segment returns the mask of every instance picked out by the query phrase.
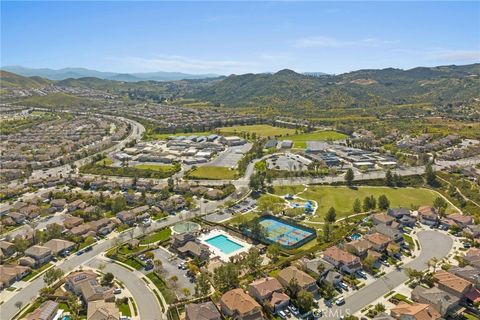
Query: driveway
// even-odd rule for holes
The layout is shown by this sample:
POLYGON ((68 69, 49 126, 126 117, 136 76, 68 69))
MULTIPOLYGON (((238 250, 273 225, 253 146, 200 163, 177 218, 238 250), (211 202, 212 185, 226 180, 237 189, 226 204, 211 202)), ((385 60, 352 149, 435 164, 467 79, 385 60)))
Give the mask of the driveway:
MULTIPOLYGON (((407 280, 408 278, 403 270, 390 272, 373 283, 361 289, 355 293, 345 298, 346 303, 340 307, 336 307, 326 310, 326 319, 337 318, 341 315, 353 314, 359 311, 398 286, 407 280)), ((420 255, 414 260, 403 266, 403 269, 408 268, 413 268, 419 270, 426 270, 426 264, 431 258, 435 257, 439 259, 443 258, 448 255, 453 245, 453 241, 451 237, 439 232, 427 230, 418 232, 418 236, 421 249, 420 255)))

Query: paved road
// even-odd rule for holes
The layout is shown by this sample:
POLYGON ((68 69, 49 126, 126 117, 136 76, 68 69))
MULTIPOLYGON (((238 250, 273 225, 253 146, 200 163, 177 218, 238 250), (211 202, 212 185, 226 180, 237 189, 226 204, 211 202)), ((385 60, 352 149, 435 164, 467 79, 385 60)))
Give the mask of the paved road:
MULTIPOLYGON (((407 280, 408 278, 403 270, 398 271, 394 271, 382 277, 377 281, 361 289, 345 299, 346 303, 340 307, 334 307, 329 310, 326 315, 327 319, 337 318, 348 313, 353 314, 359 311, 366 306, 370 304, 407 280), (329 314, 330 310, 334 314, 329 314)), ((448 255, 453 245, 453 241, 451 237, 440 232, 427 230, 418 232, 418 236, 421 250, 420 255, 414 260, 404 266, 403 268, 413 268, 419 270, 425 270, 427 266, 427 262, 434 257, 441 259, 448 255)))
MULTIPOLYGON (((83 254, 79 256, 73 255, 59 262, 57 267, 61 269, 66 273, 71 271, 80 266, 87 263, 107 250, 115 245, 116 241, 125 241, 131 238, 131 234, 130 230, 122 233, 100 241, 94 246, 92 251, 83 254)), ((29 285, 17 292, 0 306, 0 319, 10 319, 16 314, 18 310, 15 306, 16 301, 21 301, 25 305, 33 300, 39 293, 40 289, 45 286, 42 276, 27 284, 29 285)), ((170 216, 165 220, 153 222, 151 227, 145 229, 145 234, 161 228, 171 225, 187 218, 186 216, 180 215, 170 216)), ((144 231, 137 227, 138 228, 133 229, 133 236, 138 238, 144 231)), ((156 310, 154 306, 150 306, 157 314, 161 314, 161 309, 156 310)), ((135 300, 143 299, 143 296, 134 296, 135 300)))
POLYGON ((98 264, 105 263, 105 267, 104 272, 111 272, 115 277, 117 279, 121 281, 134 297, 140 319, 159 320, 163 319, 160 309, 161 308, 156 297, 151 292, 144 281, 140 279, 136 274, 117 264, 97 258, 95 258, 87 263, 88 266, 94 268, 98 268, 98 264))

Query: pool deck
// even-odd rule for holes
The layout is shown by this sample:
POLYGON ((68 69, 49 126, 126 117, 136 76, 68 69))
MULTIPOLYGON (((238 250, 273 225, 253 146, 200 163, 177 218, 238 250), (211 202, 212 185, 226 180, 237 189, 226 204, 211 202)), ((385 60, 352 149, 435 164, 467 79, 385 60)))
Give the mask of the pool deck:
POLYGON ((252 246, 252 245, 221 230, 214 229, 206 234, 203 234, 198 237, 198 239, 201 243, 206 245, 210 250, 212 254, 211 258, 218 257, 225 262, 229 262, 230 258, 243 252, 248 252, 252 246), (216 247, 206 241, 219 235, 223 235, 232 241, 242 246, 243 247, 228 254, 226 254, 216 247))

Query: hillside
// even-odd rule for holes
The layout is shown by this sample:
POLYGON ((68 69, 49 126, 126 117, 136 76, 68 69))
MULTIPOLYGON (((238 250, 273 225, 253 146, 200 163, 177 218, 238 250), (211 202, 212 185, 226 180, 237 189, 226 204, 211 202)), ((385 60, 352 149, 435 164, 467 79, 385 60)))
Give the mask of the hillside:
POLYGON ((461 101, 480 96, 480 63, 466 66, 448 66, 429 68, 416 68, 408 70, 395 69, 391 68, 379 70, 363 70, 332 76, 327 75, 318 77, 313 77, 296 73, 290 70, 283 70, 273 74, 258 74, 232 75, 208 87, 192 92, 188 97, 222 104, 228 107, 249 106, 253 107, 262 105, 285 110, 291 107, 303 108, 301 106, 324 109, 354 107, 373 107, 381 105, 428 102, 433 103, 461 101))
POLYGON ((42 88, 52 83, 49 80, 38 77, 25 77, 9 72, 0 70, 0 87, 3 89, 8 88, 23 89, 42 88))

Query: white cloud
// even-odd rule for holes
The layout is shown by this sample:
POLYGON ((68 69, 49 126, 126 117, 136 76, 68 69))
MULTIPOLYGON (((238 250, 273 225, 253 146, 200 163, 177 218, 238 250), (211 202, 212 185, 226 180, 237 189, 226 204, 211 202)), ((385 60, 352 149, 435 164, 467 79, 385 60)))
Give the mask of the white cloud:
POLYGON ((387 44, 396 43, 396 41, 392 41, 375 38, 367 38, 355 40, 343 40, 331 37, 323 36, 316 36, 312 37, 308 37, 297 40, 293 42, 293 46, 296 48, 325 47, 333 48, 338 47, 338 48, 342 47, 365 46, 378 46, 387 44))

